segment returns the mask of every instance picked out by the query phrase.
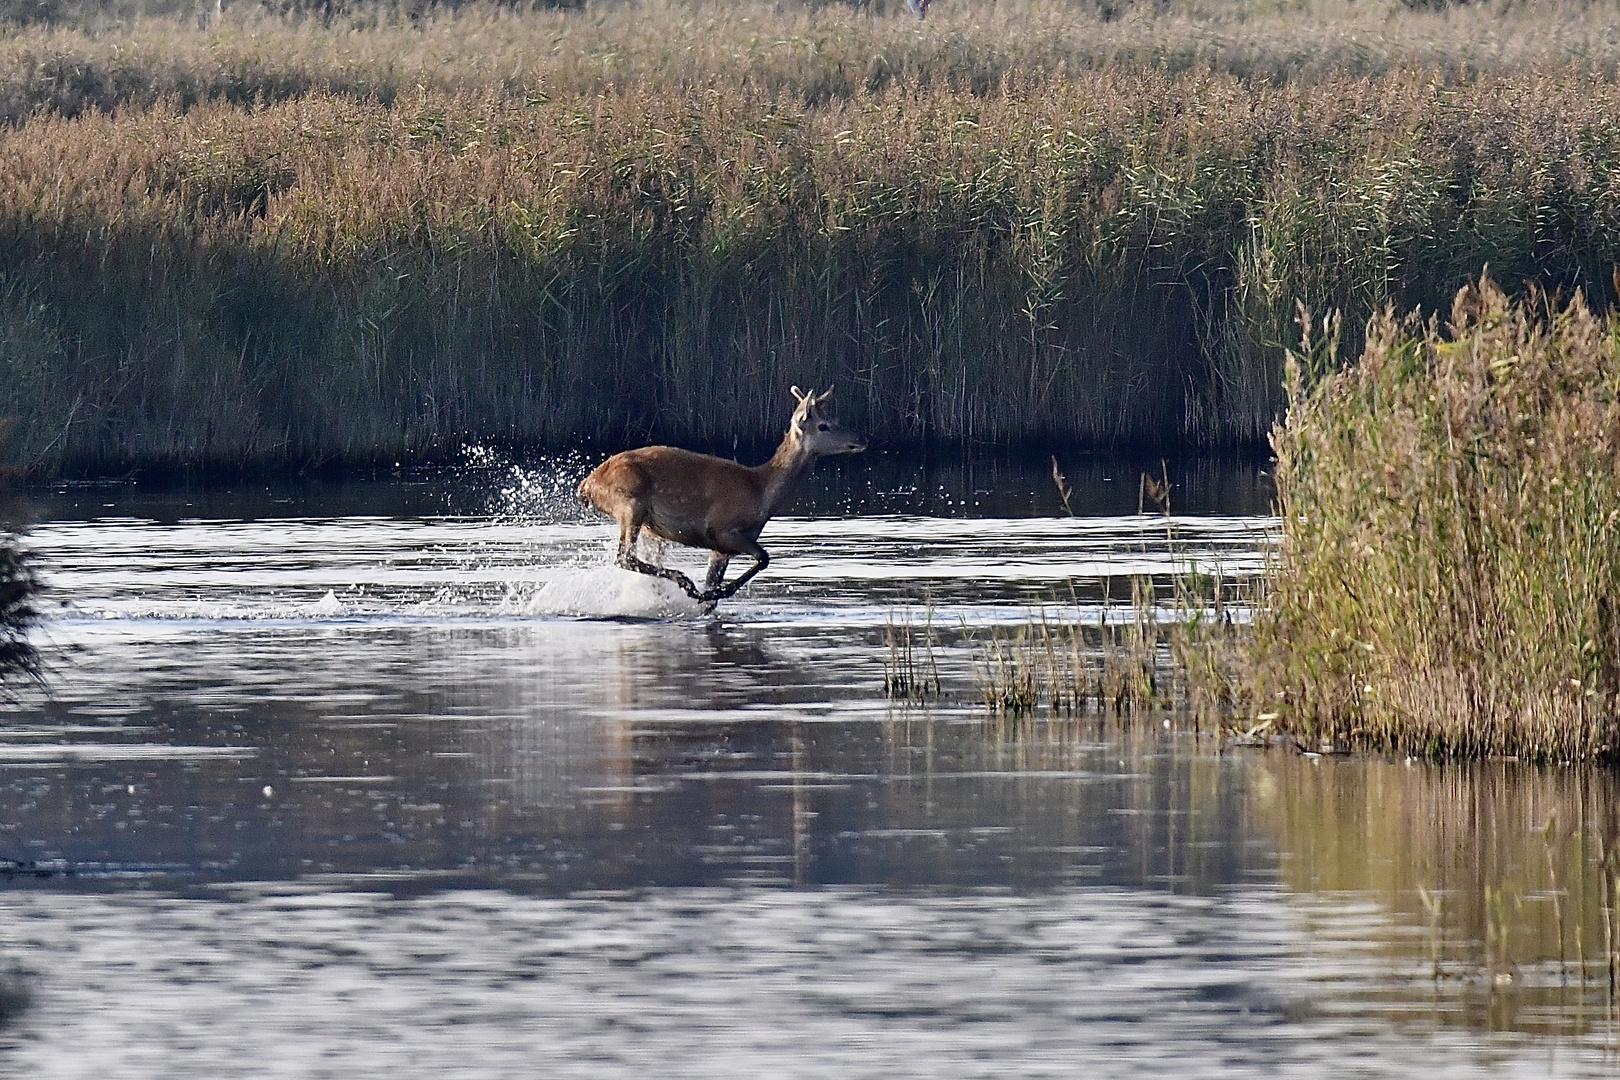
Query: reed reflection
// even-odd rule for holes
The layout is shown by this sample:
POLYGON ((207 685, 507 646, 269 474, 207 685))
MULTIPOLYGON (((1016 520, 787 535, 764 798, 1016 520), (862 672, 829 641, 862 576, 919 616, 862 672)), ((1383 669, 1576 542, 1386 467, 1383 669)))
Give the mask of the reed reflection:
MULTIPOLYGON (((1506 762, 1440 766, 1388 761, 1317 758, 1274 752, 1252 759, 1249 812, 1256 827, 1273 834, 1280 850, 1282 879, 1308 910, 1328 915, 1332 907, 1371 897, 1390 917, 1359 925, 1389 973, 1380 997, 1423 1013, 1430 1022, 1529 1032, 1576 1034, 1614 1030, 1617 1013, 1616 897, 1620 783, 1612 772, 1594 769, 1537 769, 1506 762), (1432 982, 1427 1011, 1416 989, 1423 979, 1432 982)), ((1331 935, 1346 931, 1329 916, 1320 927, 1331 935)))

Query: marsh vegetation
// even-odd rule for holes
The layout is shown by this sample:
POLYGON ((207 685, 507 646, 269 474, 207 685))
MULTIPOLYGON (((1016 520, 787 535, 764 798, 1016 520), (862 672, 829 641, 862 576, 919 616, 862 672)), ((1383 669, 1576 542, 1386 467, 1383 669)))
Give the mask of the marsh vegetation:
POLYGON ((39 476, 130 468, 381 463, 448 456, 464 442, 615 448, 652 439, 726 449, 770 440, 788 383, 838 384, 850 421, 884 442, 1260 449, 1284 402, 1281 372, 1296 302, 1343 312, 1349 336, 1385 304, 1436 311, 1488 261, 1501 282, 1584 288, 1594 306, 1610 301, 1620 106, 1608 5, 1411 10, 1400 4, 1124 7, 959 0, 919 20, 883 6, 660 3, 565 10, 368 8, 315 15, 238 7, 200 28, 190 12, 122 20, 98 9, 8 27, 0 50, 0 412, 21 420, 8 457, 39 476))
POLYGON ((1360 362, 1319 379, 1308 390, 1302 369, 1292 371, 1294 404, 1275 437, 1282 544, 1257 629, 1254 678, 1307 738, 1427 756, 1513 756, 1537 761, 1614 757, 1620 750, 1620 631, 1614 607, 1620 600, 1620 370, 1620 327, 1591 313, 1579 297, 1566 307, 1541 296, 1513 305, 1488 279, 1458 295, 1449 324, 1388 316, 1373 321, 1360 362))
MULTIPOLYGON (((1153 700, 1165 655, 1197 674, 1181 694, 1313 742, 1436 755, 1610 756, 1617 694, 1606 352, 1620 229, 1620 46, 1611 41, 1612 4, 1414 8, 1398 4, 1096 6, 959 0, 920 22, 895 6, 629 3, 551 10, 488 6, 235 9, 201 20, 189 10, 41 9, 0 34, 0 415, 17 417, 6 458, 36 477, 125 469, 389 464, 448 456, 464 443, 613 448, 657 439, 728 452, 772 439, 789 383, 838 384, 846 418, 880 443, 1260 449, 1290 400, 1297 407, 1276 438, 1285 529, 1276 582, 1259 600, 1254 653, 1191 648, 1185 618, 1121 628, 1050 624, 987 643, 992 703, 1153 700), (1337 316, 1334 356, 1312 352, 1292 386, 1283 377, 1298 305, 1337 316), (1386 313, 1442 312, 1485 265, 1527 308, 1488 288, 1457 309, 1451 331, 1386 313), (1110 649, 1136 667, 1084 667, 1110 649)), ((914 697, 927 681, 897 659, 894 693, 914 697)))
POLYGON ((1338 319, 1305 324, 1304 348, 1288 357, 1290 408, 1273 435, 1278 531, 1266 571, 1226 583, 1187 562, 1168 582, 1136 577, 1124 619, 1074 610, 1053 620, 1043 611, 1015 633, 991 640, 984 658, 986 698, 996 712, 1071 711, 1077 703, 1120 713, 1122 699, 1184 711, 1246 739, 1279 733, 1310 753, 1359 750, 1435 759, 1509 758, 1537 762, 1613 760, 1620 755, 1620 465, 1620 322, 1594 314, 1578 293, 1568 304, 1538 292, 1515 303, 1487 278, 1457 294, 1449 322, 1386 313, 1370 321, 1358 363, 1341 363, 1338 319), (1103 683, 1145 690, 1121 696, 1103 683))

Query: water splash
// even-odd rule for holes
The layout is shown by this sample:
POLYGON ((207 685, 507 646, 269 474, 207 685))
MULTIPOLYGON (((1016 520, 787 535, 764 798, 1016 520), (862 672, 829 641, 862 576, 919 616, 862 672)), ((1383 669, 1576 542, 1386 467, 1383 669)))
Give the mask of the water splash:
POLYGON ((598 462, 578 452, 567 452, 524 463, 517 462, 501 450, 483 446, 468 445, 463 447, 459 471, 466 477, 482 477, 489 486, 485 511, 498 522, 569 522, 597 521, 601 518, 581 505, 576 494, 579 483, 598 462))
MULTIPOLYGON (((692 617, 703 613, 703 607, 671 582, 611 566, 598 565, 604 549, 596 539, 567 556, 575 565, 563 569, 537 592, 520 601, 510 588, 504 608, 526 614, 649 619, 692 617)), ((536 525, 603 523, 605 517, 583 506, 577 497, 578 484, 597 462, 575 451, 526 463, 516 463, 498 449, 470 445, 462 448, 464 467, 494 479, 487 503, 493 524, 536 525)))
POLYGON ((565 572, 549 581, 530 601, 527 607, 528 614, 557 614, 617 618, 661 618, 690 617, 703 614, 703 607, 670 581, 612 566, 565 572))

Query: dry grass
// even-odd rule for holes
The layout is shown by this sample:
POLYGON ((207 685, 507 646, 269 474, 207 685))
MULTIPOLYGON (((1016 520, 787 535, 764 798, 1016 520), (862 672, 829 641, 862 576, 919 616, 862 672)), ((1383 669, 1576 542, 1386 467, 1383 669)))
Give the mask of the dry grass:
POLYGON ((1009 634, 993 630, 976 658, 979 687, 989 712, 1003 716, 1017 716, 1042 711, 1066 717, 1086 712, 1124 716, 1176 703, 1170 650, 1175 631, 1157 622, 1151 578, 1133 578, 1128 619, 1114 619, 1107 604, 1094 624, 1088 625, 1077 612, 1068 617, 1043 610, 1009 634))
MULTIPOLYGON (((1252 682, 1261 702, 1305 742, 1441 757, 1508 756, 1543 762, 1615 757, 1620 751, 1620 618, 1620 338, 1615 325, 1592 314, 1578 296, 1567 308, 1536 297, 1515 305, 1488 281, 1458 295, 1449 326, 1385 316, 1373 321, 1361 362, 1306 388, 1296 368, 1294 404, 1275 437, 1283 541, 1277 569, 1257 623, 1252 682)), ((1331 366, 1319 345, 1313 363, 1331 366)))
POLYGON ((1454 82, 1505 70, 1572 68, 1612 76, 1620 66, 1620 43, 1611 32, 1618 8, 1611 2, 1409 4, 1394 0, 1303 0, 1262 4, 1192 0, 1064 2, 1053 0, 941 0, 921 24, 896 0, 852 4, 656 1, 533 8, 526 5, 397 3, 228 5, 223 19, 195 18, 215 6, 206 0, 109 0, 102 4, 14 0, 13 27, 0 41, 0 116, 18 120, 41 106, 64 114, 175 102, 281 100, 321 91, 391 102, 420 88, 451 93, 496 93, 521 99, 535 91, 596 93, 638 85, 680 94, 715 86, 746 86, 816 105, 907 83, 987 92, 1010 76, 1037 83, 1091 70, 1209 71, 1276 85, 1424 70, 1454 82), (51 16, 26 21, 28 10, 51 16))
POLYGON ((1436 308, 1488 261, 1504 281, 1536 280, 1608 302, 1610 261, 1620 246, 1620 99, 1602 5, 1411 12, 1398 5, 1173 6, 1165 11, 959 2, 922 23, 875 8, 652 4, 527 13, 487 7, 319 20, 238 12, 205 31, 176 19, 13 29, 1 37, 0 218, 0 413, 20 419, 9 459, 39 475, 136 467, 361 464, 446 455, 466 440, 554 447, 664 440, 725 449, 773 439, 789 383, 837 383, 847 417, 882 441, 1259 448, 1282 405, 1281 358, 1295 301, 1344 312, 1351 327, 1384 306, 1436 308))

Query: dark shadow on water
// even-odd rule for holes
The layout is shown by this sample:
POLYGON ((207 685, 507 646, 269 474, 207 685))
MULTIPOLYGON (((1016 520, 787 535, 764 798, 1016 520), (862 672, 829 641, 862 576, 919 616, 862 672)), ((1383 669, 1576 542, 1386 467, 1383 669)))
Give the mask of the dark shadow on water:
POLYGON ((8 969, 0 969, 0 1032, 11 1026, 29 1009, 33 1002, 33 995, 29 987, 32 978, 20 968, 13 967, 8 969))
POLYGON ((19 544, 13 531, 18 516, 11 495, 4 489, 5 477, 0 475, 0 701, 21 680, 37 680, 39 676, 39 656, 28 635, 38 618, 39 582, 31 560, 19 544))
MULTIPOLYGON (((460 465, 402 470, 398 473, 315 480, 283 479, 194 486, 172 480, 152 482, 133 479, 66 484, 27 492, 27 509, 34 518, 57 520, 132 517, 171 523, 188 519, 261 520, 283 517, 334 518, 359 515, 412 518, 444 515, 525 514, 552 519, 581 516, 573 490, 600 458, 578 455, 522 460, 481 452, 460 465)), ((1067 513, 1052 481, 1050 456, 921 456, 877 451, 823 461, 802 484, 788 513, 807 515, 903 514, 946 518, 1060 516, 1067 513)), ((1180 514, 1268 514, 1274 494, 1267 461, 1199 458, 1176 460, 1062 452, 1057 460, 1074 492, 1070 506, 1080 515, 1124 515, 1138 512, 1140 476, 1170 477, 1174 510, 1180 514)), ((741 457, 746 465, 764 460, 768 453, 741 457)))

